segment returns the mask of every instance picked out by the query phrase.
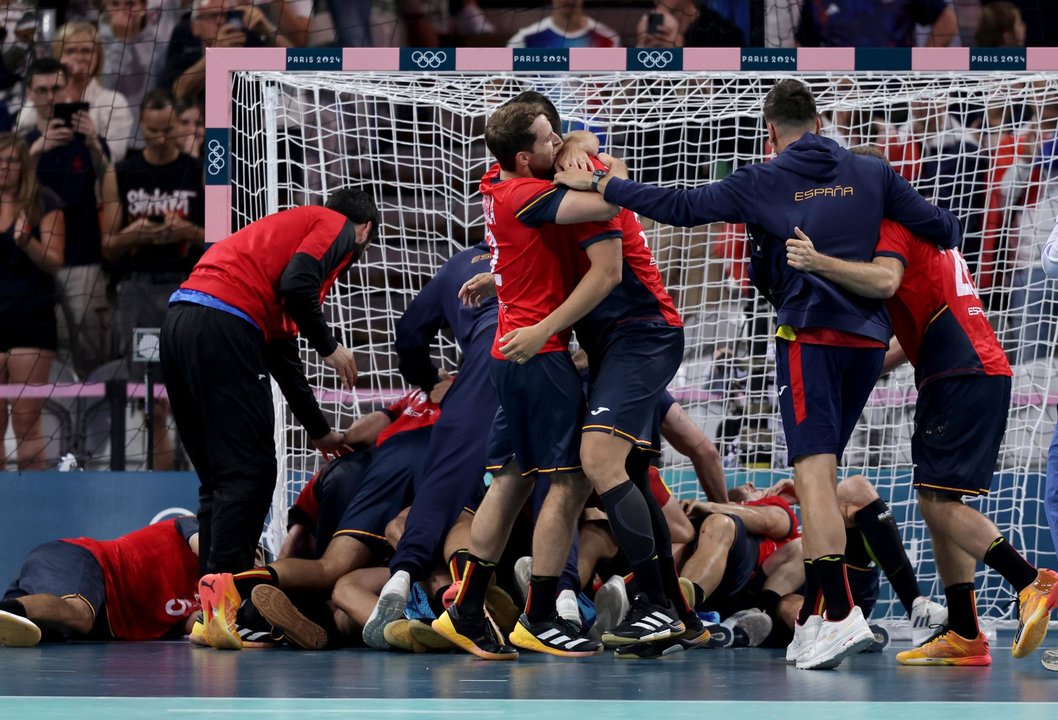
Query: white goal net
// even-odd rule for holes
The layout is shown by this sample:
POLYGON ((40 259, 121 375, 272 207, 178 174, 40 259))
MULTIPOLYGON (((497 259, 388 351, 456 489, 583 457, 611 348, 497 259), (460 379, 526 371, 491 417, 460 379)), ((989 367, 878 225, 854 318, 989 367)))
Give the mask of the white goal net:
MULTIPOLYGON (((551 96, 571 128, 590 128, 602 136, 605 150, 628 161, 635 179, 670 186, 693 186, 720 179, 742 165, 767 159, 760 105, 777 77, 745 73, 625 73, 565 75, 247 72, 233 75, 232 182, 233 222, 237 228, 274 210, 321 201, 331 188, 358 183, 373 193, 382 211, 381 237, 328 301, 327 312, 357 353, 362 379, 355 394, 338 393, 334 375, 306 348, 308 376, 335 421, 343 424, 403 390, 391 346, 394 324, 409 300, 447 257, 483 237, 477 183, 490 161, 481 136, 487 115, 522 90, 535 89, 551 96)), ((1054 289, 1042 276, 1038 254, 1058 215, 1058 165, 1058 77, 1023 73, 841 74, 797 74, 814 89, 827 134, 847 145, 874 143, 926 197, 955 211, 966 228, 964 252, 998 335, 1015 366, 1014 399, 992 494, 976 504, 1031 561, 1051 566, 1054 556, 1042 508, 1042 475, 1055 418, 1054 289)), ((687 324, 686 356, 672 391, 723 453, 733 483, 750 476, 759 484, 785 475, 786 460, 773 383, 773 312, 747 284, 744 229, 720 224, 687 230, 656 226, 646 234, 687 324)), ((843 474, 864 472, 893 509, 925 592, 941 596, 927 534, 910 489, 910 441, 915 393, 910 367, 881 379, 844 458, 843 474)), ((280 516, 320 461, 289 412, 280 403, 278 430, 282 471, 274 509, 280 516)), ((978 581, 981 613, 995 619, 1012 618, 1009 591, 991 571, 978 581)), ((699 492, 689 462, 667 452, 662 473, 681 497, 699 492)), ((874 615, 894 619, 904 615, 883 582, 883 598, 874 615)), ((442 341, 436 349, 450 367, 457 360, 452 345, 442 341)), ((278 543, 284 519, 277 516, 272 541, 278 543)))

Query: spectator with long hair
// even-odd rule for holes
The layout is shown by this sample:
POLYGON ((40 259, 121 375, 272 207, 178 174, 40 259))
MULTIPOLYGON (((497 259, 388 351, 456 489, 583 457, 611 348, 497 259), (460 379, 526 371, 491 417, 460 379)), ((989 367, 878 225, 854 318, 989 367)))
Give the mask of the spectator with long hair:
MULTIPOLYGON (((25 141, 12 132, 0 133, 0 384, 44 384, 48 381, 57 345, 55 274, 64 263, 65 227, 59 197, 39 184, 25 141)), ((0 458, 6 462, 7 452, 3 445, 7 427, 9 409, 17 447, 16 454, 19 469, 45 469, 46 459, 40 420, 44 399, 17 396, 11 399, 0 398, 0 458)))

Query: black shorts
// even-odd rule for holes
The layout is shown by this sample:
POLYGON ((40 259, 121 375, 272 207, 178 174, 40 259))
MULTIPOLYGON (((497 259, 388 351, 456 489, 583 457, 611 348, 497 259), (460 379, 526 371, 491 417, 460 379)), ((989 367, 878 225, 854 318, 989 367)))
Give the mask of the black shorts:
POLYGON ((659 407, 666 389, 682 362, 684 347, 684 328, 654 323, 632 323, 612 333, 598 351, 589 350, 589 395, 583 427, 583 432, 602 432, 623 437, 640 450, 660 452, 660 430, 659 407))
POLYGON ((38 307, 16 313, 0 315, 0 353, 6 353, 15 348, 25 348, 55 351, 58 345, 57 334, 57 322, 54 306, 38 307))
POLYGON ((94 612, 96 621, 91 636, 101 638, 110 637, 105 612, 106 588, 102 568, 89 550, 79 545, 57 540, 35 547, 26 557, 19 574, 4 594, 4 599, 16 599, 29 595, 46 594, 64 598, 81 598, 94 612))
POLYGON ((540 473, 580 471, 580 427, 584 409, 584 400, 580 376, 566 351, 538 354, 522 365, 510 361, 492 359, 491 373, 500 403, 490 435, 485 469, 495 472, 515 458, 524 476, 540 473))
POLYGON ((915 465, 913 487, 957 495, 983 496, 989 492, 994 476, 999 451, 1005 431, 1011 395, 1011 376, 966 375, 930 381, 920 390, 915 412, 915 429, 912 439, 912 460, 915 465))

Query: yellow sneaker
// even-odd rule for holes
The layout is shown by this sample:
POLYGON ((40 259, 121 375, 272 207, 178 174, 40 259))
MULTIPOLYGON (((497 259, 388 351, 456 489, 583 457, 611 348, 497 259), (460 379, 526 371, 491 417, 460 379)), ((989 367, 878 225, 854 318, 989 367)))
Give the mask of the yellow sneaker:
POLYGON ((948 631, 918 647, 898 653, 896 657, 898 663, 911 666, 934 665, 979 666, 987 666, 991 664, 990 648, 985 634, 980 631, 975 639, 967 639, 952 631, 948 631))
POLYGON ((241 597, 235 586, 231 572, 205 575, 199 580, 199 592, 206 640, 213 648, 242 650, 243 642, 239 635, 236 620, 238 610, 241 604, 241 597))
POLYGON ((202 616, 201 613, 194 623, 188 637, 189 642, 194 645, 208 647, 209 643, 205 634, 205 627, 202 621, 202 616))
POLYGON ((1018 625, 1012 648, 1013 657, 1022 658, 1033 653, 1040 645, 1046 636, 1050 613, 1049 596, 1058 584, 1058 574, 1051 570, 1040 568, 1038 572, 1037 579, 1019 593, 1019 604, 1018 625))

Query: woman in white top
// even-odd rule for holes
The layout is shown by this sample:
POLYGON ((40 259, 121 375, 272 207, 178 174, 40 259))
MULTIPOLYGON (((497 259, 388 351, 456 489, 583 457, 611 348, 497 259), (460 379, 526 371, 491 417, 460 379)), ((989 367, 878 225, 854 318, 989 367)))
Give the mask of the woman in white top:
MULTIPOLYGON (((116 163, 124 159, 133 136, 133 117, 126 98, 120 93, 105 88, 99 83, 103 62, 103 48, 97 40, 96 26, 82 22, 71 22, 59 28, 53 43, 53 55, 67 67, 66 102, 82 101, 89 103, 89 116, 95 124, 99 135, 103 136, 110 150, 112 162, 116 163)), ((36 126, 37 118, 35 108, 27 104, 19 114, 18 127, 19 132, 25 132, 36 126)))

